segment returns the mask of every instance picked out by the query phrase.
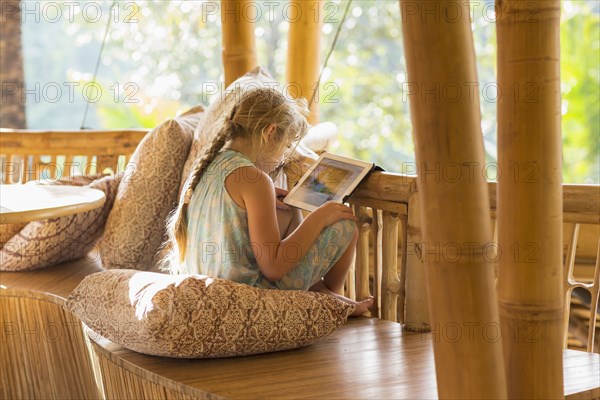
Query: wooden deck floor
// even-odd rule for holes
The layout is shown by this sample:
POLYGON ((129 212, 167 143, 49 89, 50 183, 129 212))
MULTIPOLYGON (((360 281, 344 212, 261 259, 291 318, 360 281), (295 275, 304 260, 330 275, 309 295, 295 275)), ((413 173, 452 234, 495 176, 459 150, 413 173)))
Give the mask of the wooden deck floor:
MULTIPOLYGON (((127 350, 104 339, 100 339, 95 347, 101 354, 122 368, 168 389, 197 398, 269 398, 430 399, 437 398, 431 334, 403 333, 399 324, 370 318, 357 318, 350 320, 334 335, 314 345, 295 350, 236 358, 197 360, 176 359, 148 356, 127 350)), ((101 270, 94 261, 81 260, 46 269, 27 273, 0 273, 0 285, 10 288, 30 289, 52 293, 64 298, 86 274, 101 270)), ((564 353, 565 393, 569 399, 600 398, 600 355, 568 350, 564 353)))
MULTIPOLYGON (((433 399, 437 398, 431 334, 403 334, 398 324, 364 317, 350 320, 334 335, 317 344, 305 348, 269 354, 223 359, 193 360, 171 359, 143 355, 127 350, 104 339, 98 340, 102 353, 119 366, 144 378, 178 392, 197 397, 219 397, 235 399, 254 399, 277 398, 295 399, 308 398, 369 399, 433 399)), ((565 354, 565 393, 569 399, 595 398, 600 396, 600 355, 567 350, 565 354)))

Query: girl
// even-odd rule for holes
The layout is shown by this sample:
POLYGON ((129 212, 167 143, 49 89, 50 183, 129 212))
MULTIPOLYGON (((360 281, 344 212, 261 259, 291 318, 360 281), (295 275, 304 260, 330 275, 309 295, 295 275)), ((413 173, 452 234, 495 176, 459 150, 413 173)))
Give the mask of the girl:
POLYGON ((357 234, 356 220, 349 207, 329 201, 308 215, 290 235, 281 239, 276 216, 276 191, 271 178, 255 165, 276 165, 291 154, 291 145, 305 134, 308 128, 306 99, 294 100, 271 88, 256 88, 236 95, 231 113, 224 116, 220 126, 193 167, 178 207, 169 216, 167 223, 170 247, 170 253, 162 263, 172 273, 195 273, 232 280, 261 288, 307 290, 323 292, 355 305, 354 315, 361 315, 373 304, 373 297, 357 302, 336 293, 341 289, 353 258, 357 234))

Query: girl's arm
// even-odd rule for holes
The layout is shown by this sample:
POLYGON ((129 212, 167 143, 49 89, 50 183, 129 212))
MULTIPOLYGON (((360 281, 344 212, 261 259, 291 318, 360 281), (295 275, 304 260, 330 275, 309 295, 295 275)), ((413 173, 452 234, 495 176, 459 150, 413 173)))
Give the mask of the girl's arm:
POLYGON ((259 267, 263 275, 272 282, 280 279, 297 264, 306 254, 323 229, 343 218, 356 219, 352 213, 350 208, 341 204, 333 203, 327 203, 310 213, 292 234, 281 240, 276 215, 276 197, 274 185, 268 175, 254 167, 243 167, 235 170, 225 180, 226 189, 235 202, 247 210, 249 231, 251 244, 259 267))

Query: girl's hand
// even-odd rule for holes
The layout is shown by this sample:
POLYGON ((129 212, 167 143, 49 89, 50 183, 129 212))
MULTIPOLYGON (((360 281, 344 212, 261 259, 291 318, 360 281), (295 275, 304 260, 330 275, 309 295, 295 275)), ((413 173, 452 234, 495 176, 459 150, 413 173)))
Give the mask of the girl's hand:
POLYGON ((342 219, 350 219, 356 222, 359 221, 357 217, 353 215, 351 208, 343 204, 338 203, 330 201, 328 201, 313 211, 310 215, 312 215, 314 219, 320 223, 325 227, 329 226, 342 219))
POLYGON ((284 203, 283 204, 283 200, 288 193, 288 190, 282 188, 276 187, 275 186, 276 202, 276 208, 280 210, 289 210, 290 206, 284 203))

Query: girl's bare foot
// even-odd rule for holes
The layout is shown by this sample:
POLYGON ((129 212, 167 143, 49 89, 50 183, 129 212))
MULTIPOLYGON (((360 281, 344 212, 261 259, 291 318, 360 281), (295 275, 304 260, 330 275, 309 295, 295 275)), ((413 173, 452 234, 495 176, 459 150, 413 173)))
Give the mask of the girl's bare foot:
POLYGON ((324 293, 337 298, 346 303, 351 304, 355 306, 355 310, 349 317, 356 317, 362 315, 373 305, 374 299, 372 295, 367 298, 359 301, 356 301, 339 294, 332 291, 321 281, 312 286, 309 290, 324 293))

